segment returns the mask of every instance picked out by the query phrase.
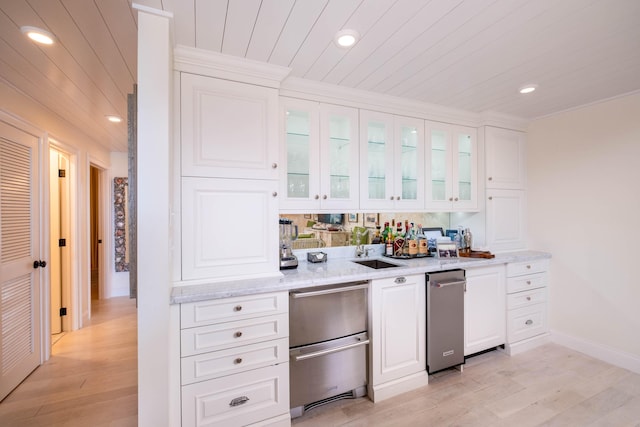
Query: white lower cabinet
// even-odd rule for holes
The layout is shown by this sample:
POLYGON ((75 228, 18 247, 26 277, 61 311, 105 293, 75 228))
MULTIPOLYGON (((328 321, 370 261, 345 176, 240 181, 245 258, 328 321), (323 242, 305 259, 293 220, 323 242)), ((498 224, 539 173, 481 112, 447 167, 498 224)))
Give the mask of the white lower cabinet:
POLYGON ((371 280, 370 305, 371 318, 370 323, 371 339, 369 397, 375 402, 426 384, 428 380, 426 369, 426 295, 425 274, 393 277, 395 278, 371 280))
POLYGON ((464 352, 465 356, 505 344, 506 327, 505 322, 506 303, 505 298, 505 269, 504 265, 490 267, 466 269, 466 285, 464 315, 464 323, 465 327, 464 336, 464 352))
POLYGON ((549 264, 548 260, 537 260, 524 262, 513 263, 507 264, 507 351, 512 354, 531 348, 543 342, 548 335, 548 315, 547 311, 548 303, 548 272, 549 264))
POLYGON ((289 426, 289 379, 288 300, 286 292, 281 292, 183 304, 181 308, 181 345, 182 427, 201 426, 289 426))

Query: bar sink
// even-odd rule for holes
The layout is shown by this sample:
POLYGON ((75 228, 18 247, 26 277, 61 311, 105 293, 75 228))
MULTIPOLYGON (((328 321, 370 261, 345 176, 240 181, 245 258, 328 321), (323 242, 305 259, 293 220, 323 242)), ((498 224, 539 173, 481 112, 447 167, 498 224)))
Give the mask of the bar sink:
POLYGON ((353 262, 370 268, 377 269, 390 268, 395 267, 399 267, 399 265, 398 265, 381 260, 377 259, 369 259, 371 260, 351 261, 353 262))

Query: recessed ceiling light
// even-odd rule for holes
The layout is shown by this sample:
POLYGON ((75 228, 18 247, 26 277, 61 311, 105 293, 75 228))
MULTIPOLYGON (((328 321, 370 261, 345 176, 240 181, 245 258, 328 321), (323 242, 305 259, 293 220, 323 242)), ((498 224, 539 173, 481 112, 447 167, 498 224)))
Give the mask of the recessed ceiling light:
POLYGON ((534 92, 536 90, 538 86, 534 84, 527 84, 529 85, 522 86, 519 90, 520 93, 522 94, 526 94, 534 92))
POLYGON ((336 33, 334 40, 337 45, 341 47, 350 47, 354 45, 358 41, 359 35, 357 31, 348 29, 344 29, 336 33))
POLYGON ((122 120, 122 118, 118 116, 114 115, 107 115, 106 118, 111 122, 116 123, 120 123, 122 120))
POLYGON ((45 30, 36 27, 28 26, 21 27, 21 32, 26 35, 32 40, 40 44, 48 45, 52 45, 54 43, 55 37, 53 34, 45 30))

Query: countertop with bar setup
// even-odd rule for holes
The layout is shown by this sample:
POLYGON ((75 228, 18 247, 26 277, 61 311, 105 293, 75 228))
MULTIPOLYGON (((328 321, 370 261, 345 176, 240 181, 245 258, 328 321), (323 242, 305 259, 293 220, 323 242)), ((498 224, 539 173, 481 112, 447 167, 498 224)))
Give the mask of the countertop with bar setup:
POLYGON ((394 259, 381 255, 385 245, 372 245, 365 247, 370 250, 368 257, 355 257, 355 249, 351 247, 339 248, 322 248, 323 252, 327 253, 327 262, 311 263, 306 261, 306 253, 314 250, 297 251, 299 263, 296 269, 281 270, 282 275, 257 279, 249 279, 233 281, 222 281, 173 287, 170 297, 170 303, 176 304, 231 297, 295 289, 346 282, 387 278, 402 275, 407 275, 455 269, 466 269, 519 262, 524 262, 551 258, 551 254, 539 251, 521 251, 495 254, 494 258, 487 259, 479 258, 445 258, 429 257, 405 259, 394 259), (375 269, 357 262, 381 260, 398 266, 396 267, 375 269))

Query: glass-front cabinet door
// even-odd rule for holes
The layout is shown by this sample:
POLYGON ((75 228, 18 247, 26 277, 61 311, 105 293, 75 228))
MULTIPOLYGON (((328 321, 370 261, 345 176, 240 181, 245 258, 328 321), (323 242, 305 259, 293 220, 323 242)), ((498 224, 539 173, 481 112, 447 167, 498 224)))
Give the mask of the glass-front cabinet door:
POLYGON ((450 125, 432 122, 426 122, 427 145, 426 156, 427 174, 426 209, 431 210, 455 212, 460 211, 473 211, 478 209, 477 194, 477 165, 478 159, 476 135, 476 129, 467 127, 450 125))
POLYGON ((392 208, 395 198, 393 176, 394 170, 393 115, 365 110, 360 110, 360 209, 373 209, 382 210, 392 208))
POLYGON ((396 208, 407 209, 422 209, 424 205, 424 124, 423 120, 397 116, 394 120, 395 142, 395 198, 396 208))
POLYGON ((286 98, 280 100, 282 104, 282 124, 284 138, 281 147, 281 163, 284 167, 281 173, 281 191, 280 208, 291 212, 298 211, 310 212, 326 209, 356 210, 358 206, 358 188, 357 184, 358 158, 358 142, 357 109, 335 106, 308 101, 286 98))
POLYGON ((358 210, 358 167, 359 163, 358 136, 358 111, 354 108, 343 107, 325 104, 320 104, 320 200, 322 209, 329 209, 358 210))
POLYGON ((360 205, 361 209, 391 210, 396 209, 422 209, 424 205, 424 124, 423 120, 369 111, 361 110, 360 114, 361 138, 361 174, 360 205))

